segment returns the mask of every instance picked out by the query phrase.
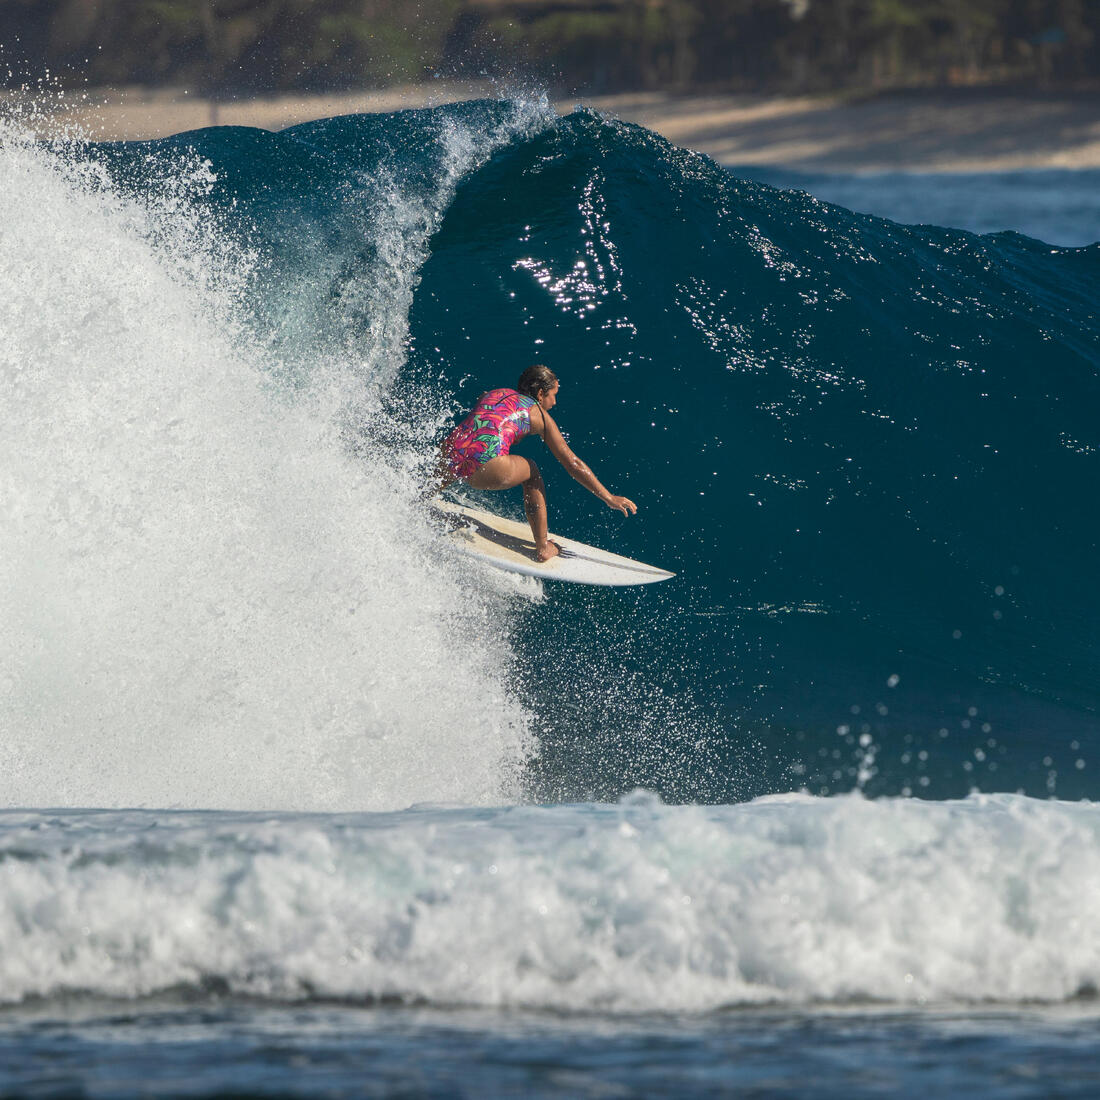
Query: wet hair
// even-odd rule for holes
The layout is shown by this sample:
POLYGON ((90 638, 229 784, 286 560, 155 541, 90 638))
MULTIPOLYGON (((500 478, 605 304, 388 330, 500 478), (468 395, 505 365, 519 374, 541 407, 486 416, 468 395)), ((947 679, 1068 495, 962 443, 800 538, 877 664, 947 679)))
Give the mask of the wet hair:
POLYGON ((522 373, 516 386, 516 390, 521 393, 537 400, 540 393, 551 390, 558 381, 557 376, 547 367, 543 365, 534 365, 529 367, 522 373))

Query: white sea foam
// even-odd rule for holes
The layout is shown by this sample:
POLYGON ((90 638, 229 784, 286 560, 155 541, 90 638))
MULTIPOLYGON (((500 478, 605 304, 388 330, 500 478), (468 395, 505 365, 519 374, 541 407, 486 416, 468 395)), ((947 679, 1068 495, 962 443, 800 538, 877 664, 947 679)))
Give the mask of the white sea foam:
POLYGON ((616 1011, 705 1011, 736 1004, 830 1002, 871 999, 905 1003, 1059 1001, 1100 985, 1100 807, 1004 795, 944 803, 793 796, 723 807, 673 807, 636 794, 617 806, 572 805, 499 809, 416 809, 393 814, 322 817, 141 813, 0 814, 0 996, 7 1002, 80 990, 125 998, 206 983, 262 998, 394 998, 432 1003, 616 1011))
POLYGON ((139 202, 116 193, 101 171, 51 154, 8 126, 0 134, 0 577, 0 805, 332 808, 388 808, 420 800, 499 801, 511 797, 530 744, 527 715, 509 694, 508 602, 499 591, 451 568, 411 500, 417 487, 397 454, 364 446, 352 458, 346 445, 348 401, 375 406, 395 376, 411 293, 427 240, 463 171, 482 160, 508 133, 464 134, 455 125, 444 135, 446 170, 432 196, 385 192, 390 221, 377 223, 385 284, 374 299, 379 337, 359 351, 328 348, 328 370, 293 401, 270 381, 280 375, 241 313, 251 258, 220 240, 187 197, 210 185, 210 165, 183 160, 174 186, 139 202))

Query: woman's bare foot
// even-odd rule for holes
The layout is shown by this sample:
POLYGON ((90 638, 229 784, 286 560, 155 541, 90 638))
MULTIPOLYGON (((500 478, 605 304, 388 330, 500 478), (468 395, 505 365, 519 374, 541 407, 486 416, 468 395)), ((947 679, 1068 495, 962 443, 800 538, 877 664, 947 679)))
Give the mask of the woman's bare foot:
POLYGON ((540 562, 545 562, 560 554, 561 549, 555 542, 549 541, 542 547, 536 547, 536 560, 540 562))

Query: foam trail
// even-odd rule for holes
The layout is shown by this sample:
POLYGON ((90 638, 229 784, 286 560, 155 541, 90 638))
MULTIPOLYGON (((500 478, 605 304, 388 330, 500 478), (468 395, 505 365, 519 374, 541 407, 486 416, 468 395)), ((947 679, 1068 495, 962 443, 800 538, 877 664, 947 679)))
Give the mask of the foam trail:
MULTIPOLYGON (((500 595, 451 573, 410 501, 414 486, 393 456, 368 452, 350 458, 331 410, 346 400, 352 375, 374 403, 395 369, 348 371, 337 399, 320 384, 294 402, 272 386, 268 351, 247 331, 242 306, 251 260, 200 219, 187 196, 209 185, 209 164, 184 164, 176 189, 142 202, 122 198, 96 168, 64 163, 9 128, 0 137, 0 396, 6 423, 0 441, 0 805, 386 808, 421 800, 496 801, 510 797, 529 747, 527 716, 509 695, 507 610, 500 595)), ((418 252, 415 242, 394 260, 413 265, 379 325, 400 332, 418 252)))
POLYGON ((524 1006, 569 1011, 704 1012, 738 1004, 879 1001, 904 1004, 1058 1002, 1095 989, 1100 981, 1100 811, 1093 805, 1038 801, 1015 795, 975 796, 959 802, 778 796, 739 806, 674 807, 637 793, 619 805, 407 810, 398 814, 301 817, 153 812, 0 816, 0 994, 7 1002, 77 992, 130 997, 210 986, 268 1000, 390 998, 441 1005, 524 1006))

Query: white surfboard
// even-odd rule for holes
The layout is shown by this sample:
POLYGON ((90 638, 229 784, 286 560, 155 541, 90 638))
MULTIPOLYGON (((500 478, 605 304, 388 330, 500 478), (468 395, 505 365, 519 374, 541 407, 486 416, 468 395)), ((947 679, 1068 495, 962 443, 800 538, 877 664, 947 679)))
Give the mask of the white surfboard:
POLYGON ((503 570, 545 579, 592 585, 621 586, 653 583, 674 577, 673 573, 554 534, 549 537, 562 548, 563 552, 546 562, 536 561, 534 540, 528 524, 504 518, 488 512, 437 498, 431 503, 447 524, 447 539, 464 553, 503 570))

